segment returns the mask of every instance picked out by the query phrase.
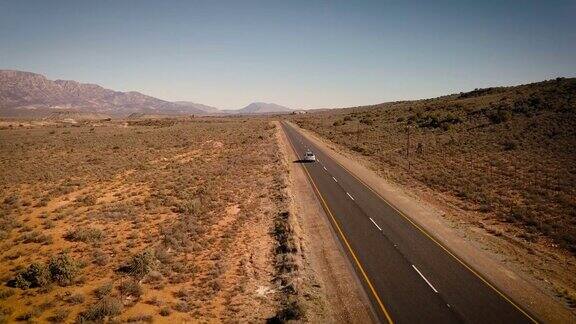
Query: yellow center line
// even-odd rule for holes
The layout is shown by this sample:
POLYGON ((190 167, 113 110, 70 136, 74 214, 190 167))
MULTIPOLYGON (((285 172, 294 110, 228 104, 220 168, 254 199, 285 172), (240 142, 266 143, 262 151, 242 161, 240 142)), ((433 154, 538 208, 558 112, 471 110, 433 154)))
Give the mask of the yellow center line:
MULTIPOLYGON (((339 234, 353 258, 362 275, 379 306, 386 318, 389 324, 393 324, 394 323, 388 311, 387 310, 364 269, 354 251, 337 221, 315 183, 311 176, 306 167, 302 166, 312 184, 317 195, 320 199, 325 210, 330 216, 332 221, 336 228, 339 234)), ((292 148, 299 159, 300 159, 299 155, 291 140, 286 132, 285 133, 287 138, 292 148)))
POLYGON ((540 323, 535 319, 526 311, 514 302, 505 294, 498 289, 480 274, 476 271, 464 261, 457 256, 423 228, 412 220, 394 205, 377 192, 370 186, 335 159, 331 159, 337 164, 345 170, 368 189, 396 211, 405 219, 417 229, 441 248, 463 266, 510 304, 527 317, 534 323, 540 323))

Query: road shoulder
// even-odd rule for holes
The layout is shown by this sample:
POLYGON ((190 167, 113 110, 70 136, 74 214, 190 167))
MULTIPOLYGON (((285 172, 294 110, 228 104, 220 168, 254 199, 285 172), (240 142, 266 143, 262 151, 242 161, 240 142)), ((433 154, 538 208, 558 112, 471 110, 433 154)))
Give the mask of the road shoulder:
POLYGON ((279 122, 275 122, 277 129, 277 138, 282 155, 289 171, 288 179, 289 207, 291 214, 296 215, 294 224, 295 231, 301 245, 303 263, 301 272, 302 282, 302 290, 306 296, 305 302, 307 321, 312 322, 367 323, 374 322, 374 316, 367 296, 350 262, 345 254, 344 250, 300 165, 292 162, 298 160, 279 122))
POLYGON ((484 278, 517 303, 541 320, 547 322, 574 322, 574 316, 562 306, 521 275, 508 267, 488 253, 481 245, 472 243, 451 227, 443 216, 443 211, 431 205, 419 200, 381 178, 378 174, 355 159, 335 151, 336 145, 307 130, 301 129, 297 125, 289 123, 324 152, 358 178, 397 209, 409 219, 440 243, 476 272, 480 273, 484 278))

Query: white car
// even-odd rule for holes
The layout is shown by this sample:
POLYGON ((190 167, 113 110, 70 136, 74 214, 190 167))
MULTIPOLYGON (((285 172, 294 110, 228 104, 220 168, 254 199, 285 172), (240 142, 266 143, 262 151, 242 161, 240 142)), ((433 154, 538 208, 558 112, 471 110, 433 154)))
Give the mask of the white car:
POLYGON ((315 154, 310 151, 307 151, 304 155, 304 161, 313 162, 317 161, 316 160, 315 154))

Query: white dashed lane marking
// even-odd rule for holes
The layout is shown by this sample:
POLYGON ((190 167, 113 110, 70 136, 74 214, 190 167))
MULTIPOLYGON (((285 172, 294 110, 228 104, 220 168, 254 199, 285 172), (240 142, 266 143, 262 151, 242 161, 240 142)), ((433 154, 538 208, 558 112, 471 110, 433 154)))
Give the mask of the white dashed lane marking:
POLYGON ((417 269, 415 265, 412 265, 412 266, 415 270, 425 281, 431 288, 435 293, 439 293, 438 292, 436 289, 421 272, 417 269))
POLYGON ((382 231, 382 230, 376 222, 371 218, 369 218, 374 225, 378 228, 378 230, 382 231))

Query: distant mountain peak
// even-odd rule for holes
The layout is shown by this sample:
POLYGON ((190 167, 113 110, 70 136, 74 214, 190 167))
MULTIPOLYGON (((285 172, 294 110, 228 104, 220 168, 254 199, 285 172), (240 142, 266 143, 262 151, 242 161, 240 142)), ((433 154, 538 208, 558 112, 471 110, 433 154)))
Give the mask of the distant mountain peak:
POLYGON ((250 114, 271 113, 276 113, 289 112, 294 111, 287 107, 272 103, 258 102, 254 102, 239 110, 238 109, 238 113, 250 114))

